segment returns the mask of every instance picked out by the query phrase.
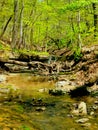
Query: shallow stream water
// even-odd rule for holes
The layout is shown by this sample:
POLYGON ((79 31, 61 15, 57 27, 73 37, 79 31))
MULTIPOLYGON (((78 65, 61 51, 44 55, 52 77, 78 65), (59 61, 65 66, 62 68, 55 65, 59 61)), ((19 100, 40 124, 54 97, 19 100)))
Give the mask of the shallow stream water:
POLYGON ((91 97, 84 97, 76 99, 72 99, 69 95, 57 96, 55 96, 49 95, 48 90, 51 89, 55 88, 55 83, 52 79, 51 77, 41 76, 34 76, 30 74, 11 74, 7 76, 7 81, 3 84, 6 85, 11 85, 17 88, 18 88, 18 92, 14 93, 13 98, 8 99, 3 101, 1 99, 0 104, 0 130, 98 130, 98 115, 96 111, 96 115, 92 116, 88 114, 87 116, 75 116, 71 114, 71 110, 73 109, 73 104, 78 103, 81 101, 85 101, 86 102, 88 106, 92 105, 95 99, 91 97), (76 120, 82 118, 89 118, 88 125, 79 123, 76 122, 76 120), (41 90, 45 90, 46 91, 41 91, 41 90), (37 102, 36 103, 36 104, 33 103, 37 102))

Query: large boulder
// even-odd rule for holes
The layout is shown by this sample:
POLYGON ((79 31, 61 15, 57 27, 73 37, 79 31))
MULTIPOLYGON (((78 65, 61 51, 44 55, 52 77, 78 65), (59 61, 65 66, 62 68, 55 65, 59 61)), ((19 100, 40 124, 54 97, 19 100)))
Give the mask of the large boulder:
POLYGON ((72 114, 77 115, 87 115, 87 108, 86 103, 82 101, 82 102, 79 103, 77 108, 75 108, 72 110, 72 114))

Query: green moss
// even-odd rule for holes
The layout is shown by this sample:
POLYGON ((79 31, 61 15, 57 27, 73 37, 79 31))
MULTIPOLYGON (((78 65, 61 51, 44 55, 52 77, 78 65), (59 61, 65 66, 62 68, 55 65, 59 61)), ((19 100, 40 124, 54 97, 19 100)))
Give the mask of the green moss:
POLYGON ((25 49, 21 50, 22 49, 18 50, 16 49, 14 50, 16 53, 23 54, 30 56, 34 55, 43 56, 49 56, 49 53, 48 52, 44 52, 32 51, 29 50, 29 51, 25 49))

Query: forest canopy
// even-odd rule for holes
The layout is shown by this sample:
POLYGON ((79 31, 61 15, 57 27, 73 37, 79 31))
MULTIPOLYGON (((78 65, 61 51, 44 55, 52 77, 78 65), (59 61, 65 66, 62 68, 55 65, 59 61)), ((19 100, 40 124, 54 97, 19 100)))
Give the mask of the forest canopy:
POLYGON ((0 39, 4 41, 5 41, 11 45, 11 48, 16 49, 14 48, 20 49, 35 50, 46 51, 52 48, 56 49, 60 49, 64 47, 76 48, 80 48, 80 50, 83 45, 87 45, 92 43, 96 43, 98 39, 98 32, 97 34, 98 28, 98 21, 97 23, 98 17, 98 1, 96 0, 0 0, 0 39))

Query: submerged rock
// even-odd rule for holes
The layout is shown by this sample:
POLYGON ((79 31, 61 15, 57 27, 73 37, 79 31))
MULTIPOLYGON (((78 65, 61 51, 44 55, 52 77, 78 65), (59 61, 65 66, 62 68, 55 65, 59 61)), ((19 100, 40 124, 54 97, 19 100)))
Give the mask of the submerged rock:
POLYGON ((46 88, 42 88, 38 90, 39 92, 44 93, 42 92, 47 92, 49 90, 46 88))
POLYGON ((0 82, 2 82, 6 81, 6 76, 4 75, 0 75, 0 82))
POLYGON ((58 96, 66 94, 64 93, 66 92, 61 91, 63 90, 58 90, 52 89, 54 90, 50 89, 49 92, 50 95, 58 96))
POLYGON ((82 118, 75 121, 78 123, 84 123, 88 121, 90 119, 86 118, 82 118))
POLYGON ((81 124, 81 126, 86 127, 91 127, 91 123, 88 122, 88 123, 81 124))

